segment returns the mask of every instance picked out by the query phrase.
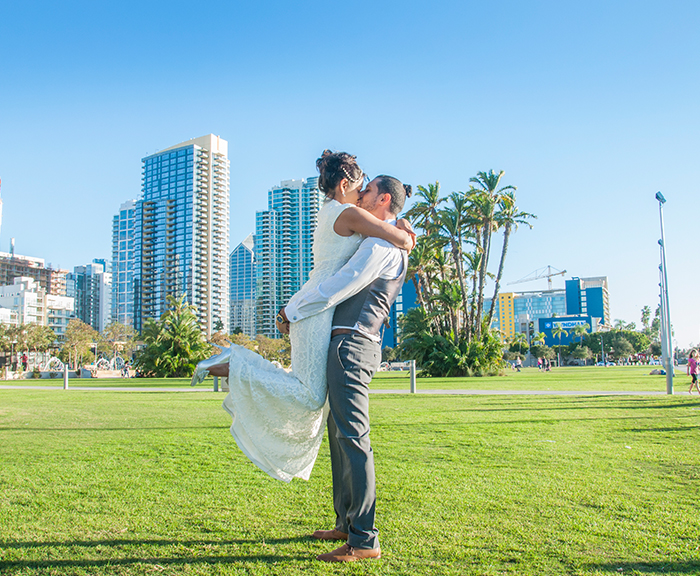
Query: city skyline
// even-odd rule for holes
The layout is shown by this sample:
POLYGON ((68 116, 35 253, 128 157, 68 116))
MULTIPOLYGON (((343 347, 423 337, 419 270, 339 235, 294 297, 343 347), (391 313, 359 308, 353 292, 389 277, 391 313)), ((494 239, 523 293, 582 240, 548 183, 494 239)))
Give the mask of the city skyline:
MULTIPOLYGON (((505 169, 504 183, 516 185, 519 208, 538 215, 532 231, 522 227, 512 238, 502 287, 548 264, 580 277, 609 276, 611 316, 640 324, 641 308, 658 304, 659 214, 654 195, 660 189, 668 201, 664 207, 671 316, 679 347, 700 343, 700 314, 694 289, 700 282, 694 227, 700 134, 697 69, 700 46, 692 25, 700 15, 700 6, 690 2, 646 3, 593 1, 584 8, 553 2, 445 2, 436 7, 415 3, 356 3, 350 15, 342 6, 274 3, 240 6, 214 1, 210 11, 192 15, 183 2, 137 4, 128 0, 114 7, 74 1, 59 8, 49 3, 4 5, 0 10, 0 53, 3 87, 0 93, 0 172, 3 208, 0 251, 9 251, 10 238, 17 238, 16 252, 40 257, 63 270, 111 255, 110 225, 117 207, 140 192, 140 159, 171 143, 213 132, 230 141, 232 210, 229 251, 255 229, 255 216, 274 182, 314 175, 314 161, 325 147, 353 152, 367 174, 390 173, 415 186, 440 180, 443 194, 466 189, 477 171, 505 169), (192 78, 216 78, 215 90, 181 83, 182 73, 192 78), (282 50, 269 38, 281 38, 294 29, 308 30, 282 50), (352 27, 349 17, 361 23, 340 46, 336 28, 352 27), (205 59, 192 45, 208 45, 217 58, 205 59)), ((544 289, 545 280, 517 287, 526 290, 544 289)))

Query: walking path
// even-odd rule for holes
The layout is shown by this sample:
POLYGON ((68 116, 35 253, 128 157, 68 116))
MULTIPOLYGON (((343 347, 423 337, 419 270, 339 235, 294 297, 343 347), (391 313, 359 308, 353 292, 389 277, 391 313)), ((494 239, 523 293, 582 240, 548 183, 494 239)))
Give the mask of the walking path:
MULTIPOLYGON (((500 390, 454 389, 417 390, 417 394, 430 395, 542 395, 565 396, 649 396, 666 395, 665 391, 567 391, 545 390, 500 390)), ((106 386, 102 387, 74 386, 69 385, 69 390, 80 391, 113 391, 136 392, 212 392, 212 388, 204 387, 116 387, 106 386)), ((0 390, 63 390, 63 386, 42 386, 28 385, 24 386, 12 385, 0 385, 0 390)), ((378 390, 370 390, 370 394, 411 394, 408 389, 378 390)), ((687 395, 689 392, 676 390, 673 395, 687 395)))

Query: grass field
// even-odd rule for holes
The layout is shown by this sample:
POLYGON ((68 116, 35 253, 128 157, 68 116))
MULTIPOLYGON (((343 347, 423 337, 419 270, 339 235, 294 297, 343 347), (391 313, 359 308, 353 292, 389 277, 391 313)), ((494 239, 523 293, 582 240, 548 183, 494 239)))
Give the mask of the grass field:
MULTIPOLYGON (((572 367, 556 368, 549 372, 541 372, 534 368, 525 368, 521 372, 509 371, 503 376, 460 378, 417 378, 417 390, 455 390, 459 389, 478 390, 503 390, 522 391, 526 390, 561 391, 611 391, 666 392, 666 376, 650 375, 650 371, 658 366, 622 366, 618 367, 572 367)), ((189 379, 144 378, 122 379, 74 379, 70 380, 69 387, 79 387, 188 388, 190 383, 189 379)), ((409 372, 377 372, 371 387, 377 390, 408 390, 410 386, 409 372)), ((0 383, 16 386, 51 386, 62 388, 62 379, 40 380, 29 379, 8 381, 0 383)), ((685 371, 682 367, 676 370, 673 389, 677 392, 687 392, 690 380, 685 375, 685 371)), ((198 387, 213 389, 213 380, 209 378, 198 387)))
MULTIPOLYGON (((700 574, 700 521, 698 510, 700 399, 686 396, 622 397, 446 396, 375 395, 371 397, 372 434, 378 473, 378 526, 384 558, 346 567, 315 562, 314 556, 335 547, 307 537, 316 528, 332 528, 330 464, 325 442, 310 482, 277 483, 256 469, 237 449, 228 432, 229 419, 220 407, 222 393, 132 392, 105 391, 0 390, 0 573, 13 575, 210 574, 406 574, 552 575, 565 574, 700 574)), ((505 378, 531 388, 538 382, 525 371, 505 378)), ((574 379, 564 384, 545 382, 568 389, 580 388, 574 379)))

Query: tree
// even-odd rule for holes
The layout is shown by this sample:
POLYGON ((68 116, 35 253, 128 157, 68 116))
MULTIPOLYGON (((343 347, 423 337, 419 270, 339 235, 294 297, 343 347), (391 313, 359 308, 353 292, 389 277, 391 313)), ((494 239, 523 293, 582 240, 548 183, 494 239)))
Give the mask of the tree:
MULTIPOLYGON (((494 276, 488 270, 493 232, 504 229, 504 248, 501 252, 494 300, 498 299, 498 287, 503 273, 510 234, 533 216, 517 209, 513 186, 500 186, 504 172, 477 172, 466 192, 453 192, 446 198, 440 198, 439 182, 418 188, 418 201, 407 213, 417 231, 424 232, 418 237, 416 249, 410 254, 408 276, 414 283, 418 303, 424 314, 419 318, 427 334, 409 331, 411 337, 402 349, 403 357, 423 358, 423 372, 460 374, 496 371, 501 359, 500 343, 496 361, 476 358, 474 354, 491 354, 492 340, 501 341, 489 325, 494 308, 484 311, 484 289, 487 278, 494 276)), ((408 324, 415 325, 417 318, 411 318, 408 324)))
POLYGON ((284 335, 278 339, 272 339, 262 335, 257 335, 255 341, 257 345, 257 352, 264 358, 270 361, 276 361, 284 366, 288 366, 291 362, 291 344, 288 335, 284 335))
POLYGON ((184 293, 178 300, 168 294, 167 299, 169 308, 158 321, 149 318, 145 323, 142 336, 145 346, 136 358, 136 366, 144 374, 159 377, 188 377, 192 375, 197 363, 207 357, 211 349, 210 345, 205 341, 196 316, 194 307, 185 302, 184 293))
POLYGON ((64 354, 69 364, 75 367, 81 366, 83 362, 83 357, 89 353, 93 342, 96 342, 99 336, 97 332, 92 327, 78 319, 71 319, 69 322, 63 337, 63 346, 64 354))
POLYGON ((501 280, 504 268, 505 260, 509 244, 510 235, 513 230, 517 230, 519 224, 525 224, 532 228, 532 225, 526 220, 536 218, 535 215, 521 211, 516 205, 515 192, 514 194, 515 186, 513 190, 503 193, 499 203, 499 209, 495 216, 499 226, 504 229, 503 243, 502 248, 498 271, 496 276, 494 292, 487 318, 487 325, 490 326, 499 292, 501 280))
POLYGON ((552 335, 559 338, 559 345, 557 350, 558 358, 558 365, 561 366, 561 335, 568 336, 568 331, 564 330, 560 323, 556 323, 552 331, 552 335))
POLYGON ((543 345, 545 342, 546 337, 545 333, 541 332, 537 332, 532 336, 531 343, 534 344, 538 344, 543 345))
POLYGON ((523 346, 527 347, 527 338, 526 334, 518 332, 513 335, 510 340, 510 352, 516 352, 513 348, 517 348, 517 351, 519 355, 522 353, 522 348, 523 346))
POLYGON ((136 338, 137 334, 132 327, 116 322, 112 322, 104 328, 101 334, 101 339, 108 347, 113 358, 120 354, 130 357, 135 347, 136 338))
POLYGON ((480 336, 481 316, 483 308, 483 293, 486 279, 491 247, 492 234, 498 227, 500 223, 495 216, 496 209, 504 193, 511 191, 515 191, 515 187, 510 185, 499 188, 501 179, 505 171, 496 172, 492 170, 488 172, 478 172, 475 177, 470 178, 470 182, 476 185, 471 190, 473 222, 479 227, 476 234, 477 241, 482 240, 480 244, 482 256, 481 266, 479 270, 479 281, 478 285, 476 313, 478 321, 476 325, 476 337, 480 336))
POLYGON ((593 354, 589 348, 580 344, 575 346, 573 350, 570 352, 571 356, 577 359, 582 360, 586 360, 592 357, 593 354))
POLYGON ((582 343, 584 335, 585 335, 590 327, 590 325, 586 323, 582 324, 581 324, 574 326, 574 332, 575 336, 579 337, 579 342, 582 343))
POLYGON ((620 334, 616 334, 613 338, 612 343, 612 349, 615 357, 619 359, 623 359, 627 358, 632 355, 633 351, 634 351, 631 343, 626 339, 624 335, 620 334))
POLYGON ((643 328, 644 332, 648 335, 650 328, 651 309, 647 304, 642 308, 641 315, 641 321, 643 328))

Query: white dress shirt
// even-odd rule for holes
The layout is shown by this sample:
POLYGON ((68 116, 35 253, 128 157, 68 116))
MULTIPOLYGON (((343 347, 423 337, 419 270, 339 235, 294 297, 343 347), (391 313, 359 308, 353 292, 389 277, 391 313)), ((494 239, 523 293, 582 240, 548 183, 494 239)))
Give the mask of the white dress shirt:
MULTIPOLYGON (((358 293, 378 278, 395 279, 403 272, 404 260, 403 251, 387 241, 379 238, 369 237, 363 240, 355 254, 337 273, 320 284, 315 289, 293 296, 285 308, 285 312, 290 323, 298 322, 304 318, 317 314, 344 301, 358 293)), ((357 326, 335 326, 331 328, 352 328, 376 341, 378 336, 366 334, 357 326)))

